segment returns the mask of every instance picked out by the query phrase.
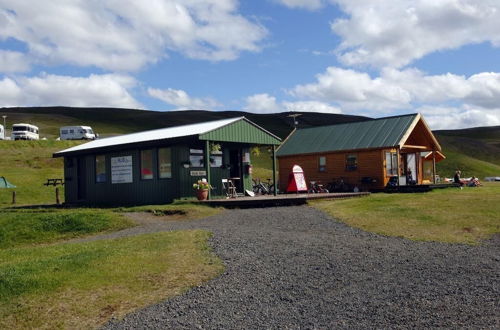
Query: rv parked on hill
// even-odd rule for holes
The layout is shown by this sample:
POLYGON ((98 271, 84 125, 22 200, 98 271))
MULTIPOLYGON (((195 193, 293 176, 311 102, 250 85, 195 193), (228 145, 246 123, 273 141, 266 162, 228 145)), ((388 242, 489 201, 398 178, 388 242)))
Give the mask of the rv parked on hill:
POLYGON ((5 131, 3 125, 0 125, 0 140, 4 140, 5 138, 5 131))
POLYGON ((21 123, 17 124, 12 125, 12 140, 39 140, 39 129, 37 126, 29 124, 21 123))
POLYGON ((60 139, 63 140, 93 140, 97 138, 97 136, 93 131, 91 127, 87 126, 66 126, 60 128, 60 139))

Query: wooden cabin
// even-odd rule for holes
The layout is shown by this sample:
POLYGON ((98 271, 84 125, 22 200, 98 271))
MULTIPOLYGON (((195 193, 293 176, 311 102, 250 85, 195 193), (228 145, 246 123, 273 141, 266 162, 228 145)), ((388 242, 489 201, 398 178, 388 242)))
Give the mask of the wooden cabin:
POLYGON ((369 190, 374 191, 384 189, 388 184, 400 186, 405 185, 415 185, 436 183, 436 162, 444 159, 439 143, 426 123, 421 114, 411 114, 342 124, 294 130, 276 151, 279 164, 280 191, 286 191, 288 176, 294 165, 300 165, 304 171, 305 177, 308 184, 312 181, 320 182, 324 185, 331 183, 350 189, 369 190))
POLYGON ((166 128, 96 140, 54 153, 53 157, 64 157, 65 199, 67 204, 94 205, 123 205, 164 204, 180 198, 194 198, 193 183, 205 178, 212 187, 209 197, 225 196, 223 183, 230 179, 234 184, 236 192, 242 194, 247 190, 252 190, 252 176, 250 148, 255 145, 266 145, 272 147, 274 157, 274 148, 282 142, 279 138, 244 117, 234 118, 166 128))

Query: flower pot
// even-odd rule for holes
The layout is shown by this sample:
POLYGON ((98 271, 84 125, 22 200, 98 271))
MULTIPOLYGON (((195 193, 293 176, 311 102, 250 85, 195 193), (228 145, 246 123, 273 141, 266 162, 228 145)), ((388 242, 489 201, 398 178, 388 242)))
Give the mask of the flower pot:
POLYGON ((199 189, 195 191, 197 192, 196 193, 197 199, 201 201, 202 200, 207 200, 208 198, 208 189, 199 189))

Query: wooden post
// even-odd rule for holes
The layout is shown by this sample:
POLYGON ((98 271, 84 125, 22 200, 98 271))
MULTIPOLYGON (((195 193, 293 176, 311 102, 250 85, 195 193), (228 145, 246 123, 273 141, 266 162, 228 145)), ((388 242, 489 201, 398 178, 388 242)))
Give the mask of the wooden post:
POLYGON ((435 150, 433 150, 432 153, 433 170, 433 183, 436 184, 436 167, 435 154, 435 150))
POLYGON ((13 191, 12 194, 12 204, 16 204, 16 191, 13 191))
POLYGON ((398 145, 396 150, 397 156, 397 163, 396 161, 397 169, 397 186, 400 186, 400 148, 398 145))
POLYGON ((276 146, 274 145, 272 145, 272 164, 273 178, 274 192, 274 196, 277 196, 277 185, 276 166, 276 146))
MULTIPOLYGON (((207 179, 208 184, 211 185, 210 163, 210 141, 208 140, 206 140, 205 147, 205 167, 206 171, 207 179)), ((208 198, 206 199, 210 200, 211 198, 211 190, 209 187, 208 192, 208 198)))
POLYGON ((60 202, 59 189, 57 186, 55 189, 56 200, 56 204, 59 205, 60 205, 60 202))

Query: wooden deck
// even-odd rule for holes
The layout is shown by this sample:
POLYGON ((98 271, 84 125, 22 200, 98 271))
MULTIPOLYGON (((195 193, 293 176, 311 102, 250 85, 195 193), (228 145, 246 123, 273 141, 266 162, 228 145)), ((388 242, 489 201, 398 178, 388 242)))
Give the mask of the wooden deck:
POLYGON ((366 196, 370 194, 369 192, 360 192, 354 193, 329 193, 307 194, 282 194, 277 196, 267 195, 251 197, 243 197, 224 199, 215 199, 195 202, 216 207, 235 208, 248 208, 267 207, 276 206, 299 205, 307 203, 308 200, 321 199, 337 199, 359 197, 366 196))

